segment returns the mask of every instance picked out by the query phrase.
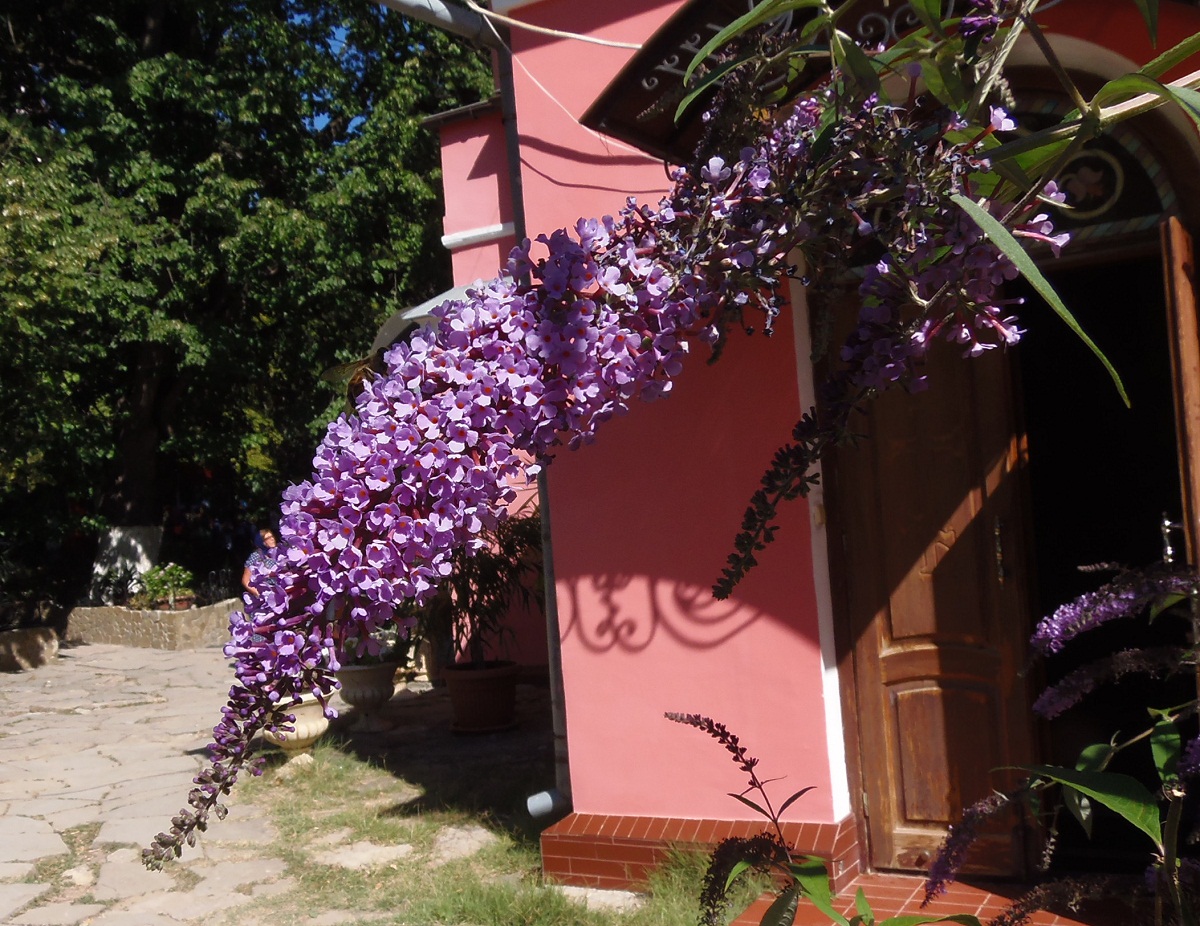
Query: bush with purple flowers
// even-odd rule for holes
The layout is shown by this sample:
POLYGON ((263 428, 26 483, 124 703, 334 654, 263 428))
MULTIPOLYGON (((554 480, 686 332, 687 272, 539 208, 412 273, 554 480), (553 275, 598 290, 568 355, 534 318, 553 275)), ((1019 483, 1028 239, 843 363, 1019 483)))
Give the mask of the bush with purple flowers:
MULTIPOLYGON (((1059 246, 1041 202, 1058 198, 1049 181, 1004 168, 1006 151, 993 137, 998 118, 989 91, 1001 73, 1008 44, 989 41, 1009 5, 984 12, 969 43, 940 20, 931 20, 923 44, 909 38, 869 55, 836 28, 838 12, 823 3, 808 42, 780 48, 753 32, 754 20, 786 4, 767 0, 722 39, 746 32, 743 62, 778 63, 822 45, 833 66, 822 86, 782 100, 767 67, 730 68, 710 110, 709 133, 692 166, 676 170, 672 192, 654 207, 630 199, 616 217, 582 220, 515 248, 505 273, 436 309, 434 323, 386 352, 384 374, 367 380, 353 410, 331 423, 314 457, 312 476, 283 493, 278 551, 258 565, 245 611, 233 615, 227 654, 237 661, 236 680, 211 744, 212 765, 197 781, 185 808, 143 856, 155 868, 196 838, 250 760, 250 741, 307 691, 327 700, 347 641, 372 639, 388 623, 411 624, 412 606, 427 603, 455 569, 456 557, 475 554, 505 516, 515 484, 530 478, 562 448, 588 444, 603 423, 635 402, 667 395, 693 343, 707 344, 719 355, 732 331, 760 327, 768 334, 781 306, 782 281, 802 262, 818 314, 830 315, 855 268, 866 273, 855 285, 861 309, 850 337, 835 350, 835 368, 816 409, 801 419, 755 495, 716 595, 726 596, 773 534, 776 505, 808 491, 820 456, 845 435, 850 412, 882 389, 921 387, 921 359, 936 338, 951 342, 967 357, 1016 343, 1022 333, 1001 287, 1020 272, 1042 280, 1015 238, 1059 246), (917 93, 917 74, 952 67, 960 92, 931 99, 917 93), (885 96, 880 74, 904 76, 906 95, 885 96)), ((1024 0, 1012 28, 1031 27, 1032 0, 1024 0)), ((1100 119, 1079 124, 1079 138, 1104 122, 1100 119)))
POLYGON ((1015 926, 1048 904, 1110 896, 1154 910, 1155 925, 1193 923, 1199 897, 1191 873, 1198 864, 1186 851, 1196 841, 1195 821, 1187 822, 1184 802, 1200 774, 1200 740, 1195 721, 1197 711, 1194 613, 1200 578, 1193 570, 1160 564, 1145 570, 1121 570, 1109 583, 1062 606, 1039 623, 1030 642, 1036 654, 1052 659, 1080 636, 1117 622, 1178 622, 1177 643, 1125 648, 1105 653, 1062 676, 1036 699, 1032 709, 1047 720, 1072 710, 1097 689, 1132 675, 1165 681, 1180 680, 1181 686, 1139 689, 1139 697, 1161 697, 1161 703, 1145 703, 1146 728, 1120 731, 1109 740, 1084 746, 1073 768, 1044 765, 1025 768, 1031 775, 1016 793, 991 795, 966 810, 960 823, 953 826, 930 870, 926 890, 927 901, 943 891, 961 867, 983 821, 1016 801, 1024 802, 1032 819, 1046 827, 1043 869, 1049 869, 1059 838, 1059 820, 1065 810, 1091 838, 1097 807, 1105 807, 1149 841, 1150 862, 1143 879, 1103 875, 1050 880, 1023 897, 997 922, 1015 926), (1113 763, 1133 748, 1147 749, 1155 780, 1148 783, 1129 774, 1136 766, 1114 772, 1113 763))

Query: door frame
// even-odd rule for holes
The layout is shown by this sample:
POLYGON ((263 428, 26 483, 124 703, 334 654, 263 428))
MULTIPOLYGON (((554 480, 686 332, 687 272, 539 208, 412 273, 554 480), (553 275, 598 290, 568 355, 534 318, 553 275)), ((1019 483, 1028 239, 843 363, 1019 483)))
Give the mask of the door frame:
MULTIPOLYGON (((815 561, 818 583, 829 589, 832 612, 832 662, 836 665, 849 803, 859 837, 860 866, 863 871, 871 869, 870 831, 864 804, 864 755, 854 663, 854 644, 847 617, 845 559, 840 549, 843 541, 835 513, 828 521, 822 492, 809 498, 814 511, 814 524, 819 524, 825 563, 815 561)), ((1171 342, 1172 378, 1176 388, 1177 439, 1183 488, 1189 560, 1195 563, 1200 552, 1200 309, 1194 296, 1190 302, 1179 300, 1166 279, 1165 285, 1169 325, 1176 335, 1171 342), (1194 386, 1184 388, 1180 373, 1194 376, 1194 386)), ((1142 116, 1133 128, 1147 148, 1155 153, 1177 197, 1179 217, 1172 232, 1164 221, 1162 253, 1165 270, 1172 254, 1181 250, 1181 234, 1200 227, 1200 136, 1184 115, 1164 108, 1142 116)), ((1051 42, 1064 65, 1081 86, 1097 86, 1138 67, 1117 52, 1069 35, 1050 35, 1051 42)), ((1020 92, 1053 92, 1059 85, 1027 43, 1013 54, 1014 82, 1020 92)), ((1069 260, 1084 262, 1102 261, 1109 244, 1099 243, 1069 260)), ((799 369, 812 371, 812 364, 798 353, 799 369)), ((1193 261, 1189 282, 1199 286, 1193 261)), ((801 375, 802 395, 816 394, 806 387, 801 375)), ((836 480, 836 473, 826 466, 827 476, 836 480)), ((793 298, 793 305, 803 306, 803 299, 793 298)))

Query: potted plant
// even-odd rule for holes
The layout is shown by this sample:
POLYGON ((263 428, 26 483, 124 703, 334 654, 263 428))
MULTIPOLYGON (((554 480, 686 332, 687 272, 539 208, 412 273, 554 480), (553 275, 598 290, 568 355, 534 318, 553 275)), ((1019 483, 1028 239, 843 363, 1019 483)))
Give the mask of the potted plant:
POLYGON ((519 668, 511 661, 494 658, 509 631, 507 619, 513 607, 541 599, 541 523, 538 513, 514 515, 484 534, 488 544, 471 555, 461 550, 456 556, 453 572, 445 580, 438 596, 421 611, 418 630, 426 640, 451 639, 453 658, 444 673, 453 713, 452 729, 458 732, 487 732, 513 726, 515 713, 515 687, 519 668))
POLYGON ((356 717, 351 729, 356 732, 379 732, 392 727, 393 723, 376 712, 395 695, 395 674, 405 665, 409 641, 400 632, 398 623, 390 623, 367 640, 348 638, 340 657, 341 667, 336 673, 342 699, 356 710, 356 717))
POLYGON ((159 610, 183 610, 191 607, 195 598, 194 586, 195 578, 189 570, 175 563, 168 563, 160 566, 154 566, 139 575, 139 579, 142 591, 130 599, 130 606, 137 608, 149 608, 159 610))

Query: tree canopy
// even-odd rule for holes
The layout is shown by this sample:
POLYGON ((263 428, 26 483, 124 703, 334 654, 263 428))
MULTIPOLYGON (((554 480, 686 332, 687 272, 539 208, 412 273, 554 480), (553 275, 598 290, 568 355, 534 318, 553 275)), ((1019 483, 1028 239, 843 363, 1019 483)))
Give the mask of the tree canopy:
POLYGON ((0 329, 7 351, 0 395, 6 438, 0 445, 0 543, 36 556, 67 534, 103 523, 156 523, 189 476, 265 511, 282 485, 308 474, 314 440, 339 398, 318 379, 321 370, 362 353, 382 318, 445 287, 449 260, 438 242, 441 203, 436 141, 420 124, 420 117, 482 98, 493 87, 487 60, 439 31, 386 12, 370 0, 101 0, 10 5, 0 19, 0 329))

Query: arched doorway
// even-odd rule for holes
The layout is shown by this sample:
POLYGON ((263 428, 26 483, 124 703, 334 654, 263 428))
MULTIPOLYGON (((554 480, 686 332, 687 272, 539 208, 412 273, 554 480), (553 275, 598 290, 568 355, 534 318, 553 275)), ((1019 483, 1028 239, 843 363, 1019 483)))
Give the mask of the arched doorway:
MULTIPOLYGON (((1032 301, 1023 310, 1030 348, 966 363, 946 344, 929 358, 931 390, 922 396, 884 395, 857 428, 869 439, 838 454, 826 469, 839 649, 844 672, 850 745, 859 769, 856 807, 872 868, 918 870, 926 868, 946 830, 965 806, 1018 777, 995 769, 1041 761, 1073 763, 1079 745, 1106 737, 1092 715, 1049 730, 1036 729, 1028 711, 1035 680, 1025 675, 1028 635, 1037 616, 1096 581, 1077 580, 1074 566, 1108 558, 1139 566, 1159 556, 1159 522, 1165 510, 1175 519, 1188 509, 1195 424, 1183 404, 1200 386, 1200 365, 1180 356, 1197 354, 1189 238, 1178 219, 1159 229, 1179 208, 1161 159, 1140 135, 1096 145, 1076 166, 1079 256, 1048 266, 1072 309, 1129 380, 1136 408, 1126 413, 1095 359, 1075 355, 1070 333, 1032 301)), ((974 871, 1018 877, 1026 872, 1033 841, 1014 815, 985 834, 974 871)))

